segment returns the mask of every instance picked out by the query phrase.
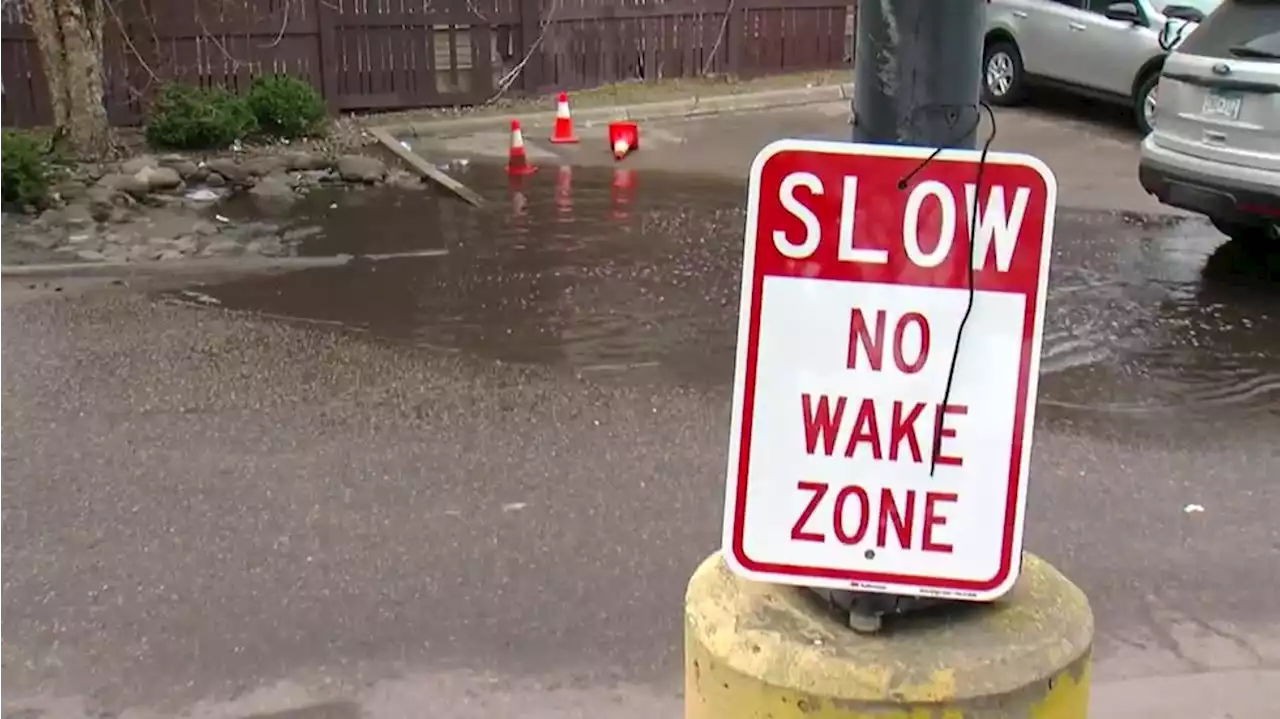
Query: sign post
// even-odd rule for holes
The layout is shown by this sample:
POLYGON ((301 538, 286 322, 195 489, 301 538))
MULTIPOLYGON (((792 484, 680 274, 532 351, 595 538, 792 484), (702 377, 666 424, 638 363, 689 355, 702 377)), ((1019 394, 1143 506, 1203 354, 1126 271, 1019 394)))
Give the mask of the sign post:
POLYGON ((738 575, 761 581, 871 593, 986 601, 1010 590, 1019 572, 1057 181, 1042 161, 1020 154, 813 141, 781 140, 768 145, 754 160, 750 178, 723 540, 725 560, 738 575))

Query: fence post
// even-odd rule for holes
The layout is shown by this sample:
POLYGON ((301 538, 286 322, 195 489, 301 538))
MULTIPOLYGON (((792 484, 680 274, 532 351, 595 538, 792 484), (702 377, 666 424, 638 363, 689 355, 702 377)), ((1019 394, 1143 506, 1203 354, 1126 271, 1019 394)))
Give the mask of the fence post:
POLYGON ((336 114, 342 110, 339 99, 338 73, 340 72, 342 59, 338 51, 336 31, 338 8, 323 0, 312 0, 318 23, 318 60, 322 83, 321 91, 330 112, 336 114))
MULTIPOLYGON (((542 15, 541 10, 542 0, 519 0, 520 45, 517 63, 524 62, 520 77, 520 86, 525 93, 538 93, 545 83, 544 74, 543 50, 541 46, 534 47, 542 33, 542 15)), ((558 0, 547 0, 549 4, 558 0)))
POLYGON ((743 50, 747 43, 745 21, 744 0, 726 0, 726 13, 728 17, 725 26, 725 36, 722 41, 722 45, 726 54, 726 64, 727 74, 733 77, 744 76, 743 67, 745 63, 743 50))
MULTIPOLYGON (((150 98, 158 88, 151 85, 151 67, 164 71, 155 38, 157 27, 143 27, 143 22, 153 22, 139 2, 117 2, 104 20, 102 43, 104 70, 103 86, 104 94, 103 100, 110 122, 114 125, 133 125, 145 121, 150 98)), ((173 68, 164 79, 172 81, 183 68, 173 68)))

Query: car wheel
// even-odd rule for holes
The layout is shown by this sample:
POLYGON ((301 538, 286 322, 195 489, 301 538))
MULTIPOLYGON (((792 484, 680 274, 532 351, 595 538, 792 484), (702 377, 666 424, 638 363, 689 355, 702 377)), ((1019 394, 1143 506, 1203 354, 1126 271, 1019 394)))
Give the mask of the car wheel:
POLYGON ((1136 87, 1133 98, 1133 112, 1136 126, 1144 136, 1152 132, 1157 119, 1158 111, 1158 94, 1159 72, 1149 72, 1136 87))
POLYGON ((983 57, 983 96, 985 101, 994 105, 1014 105, 1021 101, 1025 88, 1024 68, 1019 50, 1013 42, 1004 40, 996 40, 986 46, 983 57))
POLYGON ((1215 218, 1210 218, 1211 223, 1221 232, 1232 240, 1246 246, 1253 246, 1270 245, 1280 240, 1280 229, 1274 223, 1266 222, 1248 222, 1215 218))

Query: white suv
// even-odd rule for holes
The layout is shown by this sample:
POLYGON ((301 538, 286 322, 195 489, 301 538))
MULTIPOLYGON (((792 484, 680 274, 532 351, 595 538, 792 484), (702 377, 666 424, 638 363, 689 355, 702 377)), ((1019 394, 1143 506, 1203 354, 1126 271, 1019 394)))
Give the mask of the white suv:
POLYGON ((1141 185, 1163 203, 1206 215, 1221 232, 1243 242, 1273 239, 1280 219, 1280 3, 1273 0, 1225 0, 1165 61, 1159 87, 1160 108, 1153 132, 1143 141, 1139 173, 1141 185))
MULTIPOLYGON (((1217 0, 988 0, 983 62, 983 96, 989 104, 1017 105, 1030 85, 1050 85, 1098 99, 1128 105, 1141 132, 1149 132, 1157 104, 1156 86, 1167 49, 1192 30, 1196 21, 1219 4, 1217 0)), ((960 2, 965 0, 936 0, 940 2, 960 2)))

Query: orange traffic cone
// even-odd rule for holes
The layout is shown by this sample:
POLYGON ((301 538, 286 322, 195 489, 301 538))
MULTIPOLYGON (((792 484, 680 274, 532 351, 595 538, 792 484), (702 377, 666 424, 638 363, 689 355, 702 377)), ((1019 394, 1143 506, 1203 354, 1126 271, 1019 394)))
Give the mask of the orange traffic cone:
POLYGON ((611 122, 608 126, 608 138, 612 152, 616 160, 620 160, 624 158, 631 152, 639 148, 639 135, 637 123, 628 121, 611 122))
POLYGON ((529 163, 525 151, 523 137, 519 121, 512 119, 511 124, 511 131, 508 163, 506 170, 508 175, 515 176, 523 176, 531 174, 536 171, 535 167, 529 163))
POLYGON ((574 133, 567 93, 562 91, 558 94, 556 116, 550 142, 558 144, 568 144, 580 142, 574 133))

